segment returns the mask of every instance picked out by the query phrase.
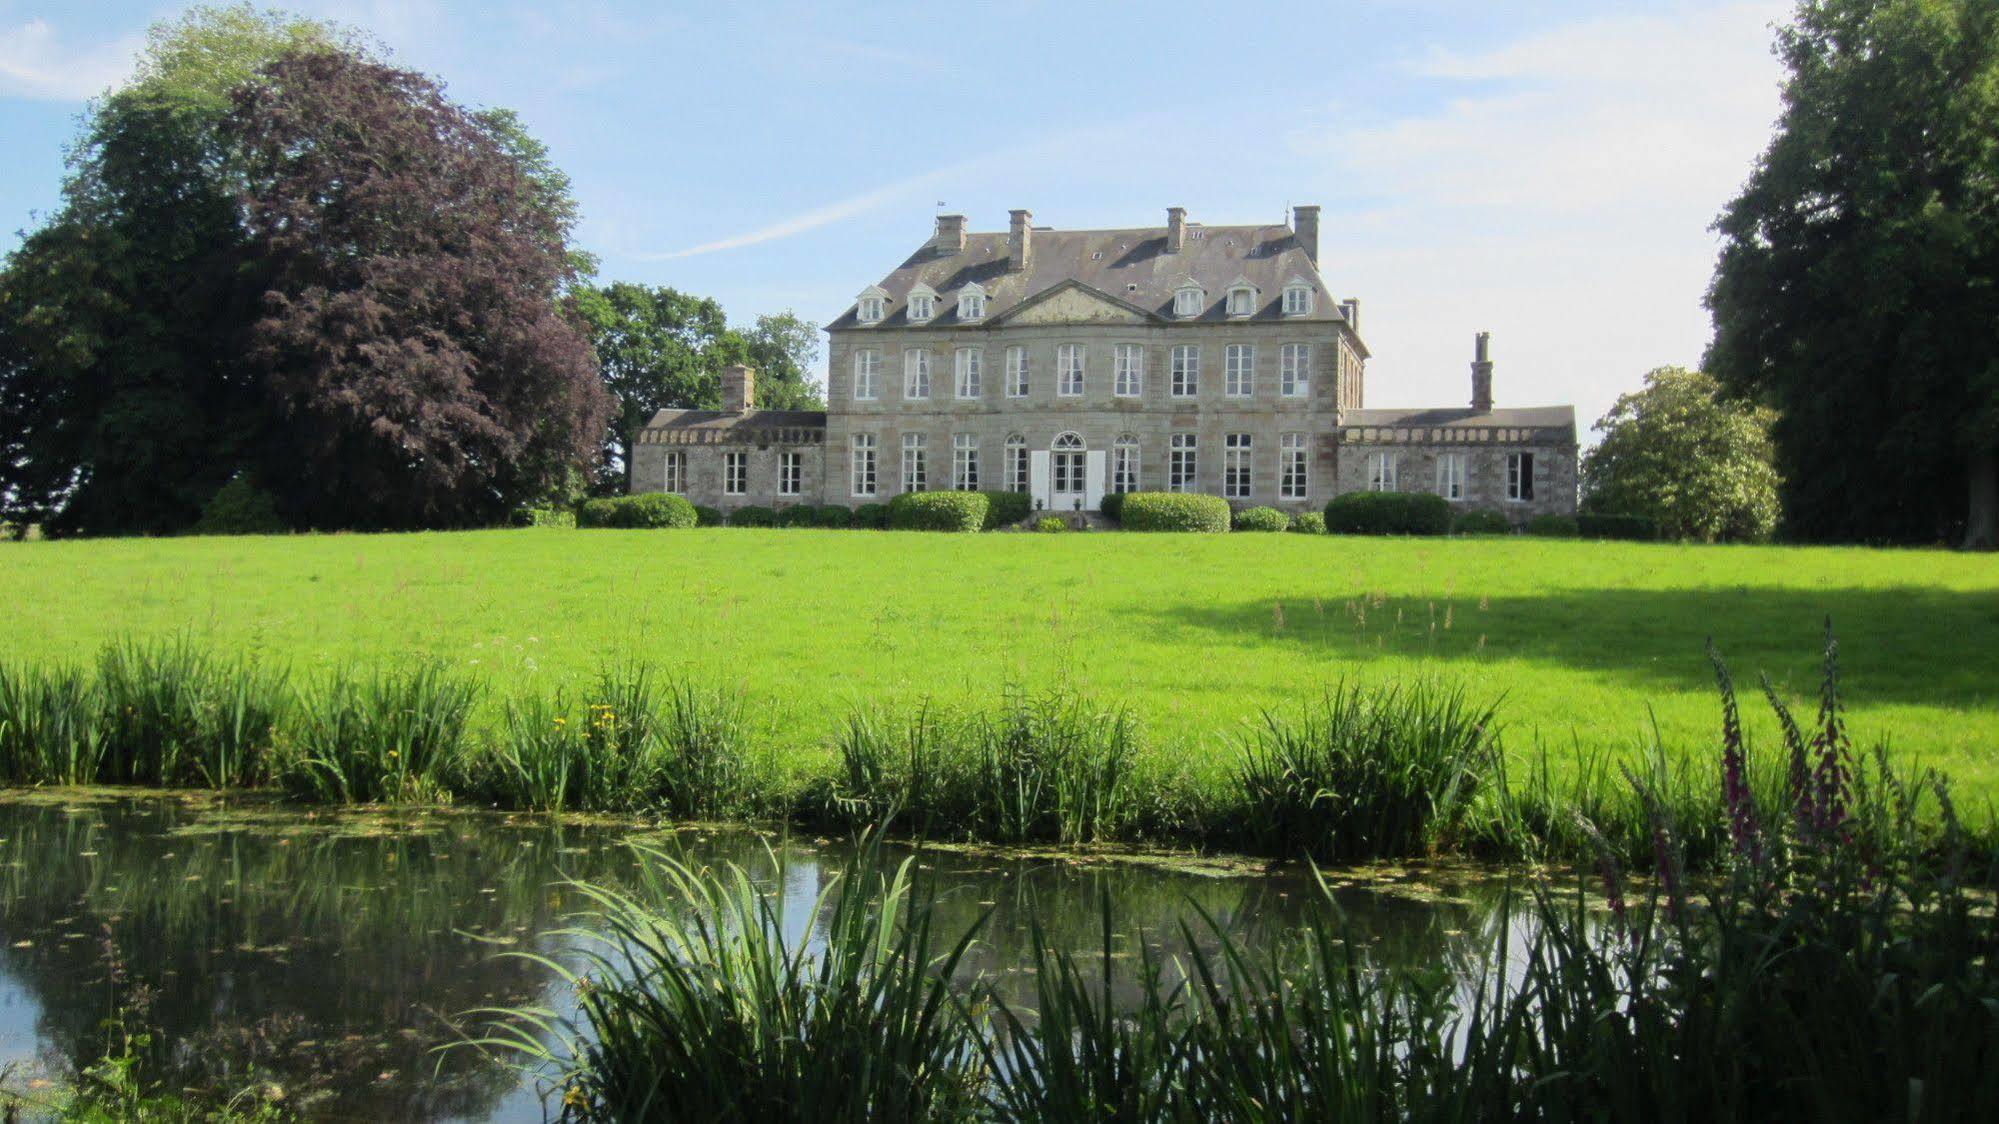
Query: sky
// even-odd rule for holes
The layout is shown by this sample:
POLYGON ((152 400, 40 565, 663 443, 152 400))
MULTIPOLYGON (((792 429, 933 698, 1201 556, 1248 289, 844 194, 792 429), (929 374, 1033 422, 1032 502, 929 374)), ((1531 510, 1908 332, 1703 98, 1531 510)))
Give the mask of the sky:
MULTIPOLYGON (((299 0, 288 9, 370 31, 398 63, 436 76, 465 104, 514 108, 572 178, 583 215, 577 240, 602 259, 600 278, 662 284, 717 298, 735 323, 786 309, 823 324, 930 236, 938 210, 967 214, 972 230, 1003 230, 1012 207, 1058 229, 1160 225, 1173 204, 1206 223, 1279 222, 1295 202, 1323 206, 1320 271, 1337 296, 1360 299, 1369 406, 1462 405, 1475 332, 1492 331, 1498 405, 1574 404, 1584 429, 1655 366, 1698 364, 1711 330, 1701 300, 1718 248, 1709 225, 1748 175, 1778 116, 1780 69, 1769 48, 1789 0, 1292 3, 1214 2, 956 4, 513 2, 299 0)), ((0 250, 57 204, 64 149, 89 98, 122 81, 149 25, 181 10, 168 2, 0 0, 0 250)))

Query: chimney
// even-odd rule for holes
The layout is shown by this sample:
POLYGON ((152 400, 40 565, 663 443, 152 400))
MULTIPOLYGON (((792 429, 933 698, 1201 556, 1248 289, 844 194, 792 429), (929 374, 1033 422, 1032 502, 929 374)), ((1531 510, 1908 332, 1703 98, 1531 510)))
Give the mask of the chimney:
POLYGON ((1165 252, 1171 254, 1179 254, 1183 249, 1186 207, 1168 207, 1167 212, 1166 241, 1165 252))
POLYGON ((1293 228, 1295 238, 1315 266, 1319 260, 1319 225, 1320 207, 1316 205, 1300 205, 1293 208, 1293 228))
POLYGON ((952 256, 964 251, 966 243, 966 217, 958 214, 937 215, 933 247, 941 256, 952 256))
POLYGON ((1008 272, 1026 273, 1031 268, 1032 238, 1031 212, 1023 208, 1010 211, 1009 251, 1008 272))
POLYGON ((733 364, 723 368, 721 375, 722 411, 732 414, 742 414, 754 409, 754 392, 755 374, 754 369, 742 364, 733 364))
POLYGON ((1490 358, 1489 346, 1490 332, 1482 332, 1476 334, 1475 358, 1472 364, 1472 394, 1471 407, 1480 412, 1489 412, 1493 409, 1492 386, 1493 363, 1490 358))
POLYGON ((1346 298, 1340 302, 1341 311, 1344 318, 1356 333, 1359 329, 1359 300, 1355 298, 1346 298))

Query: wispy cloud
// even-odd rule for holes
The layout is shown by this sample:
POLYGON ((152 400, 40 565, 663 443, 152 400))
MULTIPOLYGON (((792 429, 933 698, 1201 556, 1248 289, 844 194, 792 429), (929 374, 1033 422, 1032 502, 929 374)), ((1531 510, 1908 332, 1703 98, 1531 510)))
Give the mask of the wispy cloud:
POLYGON ((76 47, 63 43, 56 29, 43 19, 32 19, 22 25, 0 28, 0 96, 59 101, 81 101, 102 93, 123 81, 129 75, 139 42, 129 37, 98 46, 76 47))
POLYGON ((679 250, 630 255, 638 261, 665 261, 742 248, 778 240, 820 228, 854 217, 944 182, 963 172, 965 165, 960 163, 897 181, 869 191, 799 213, 762 227, 679 250))

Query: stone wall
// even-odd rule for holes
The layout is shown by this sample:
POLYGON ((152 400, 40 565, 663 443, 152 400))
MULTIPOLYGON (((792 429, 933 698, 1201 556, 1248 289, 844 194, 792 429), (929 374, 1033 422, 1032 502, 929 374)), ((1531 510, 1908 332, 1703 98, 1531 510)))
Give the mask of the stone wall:
POLYGON ((689 482, 681 494, 696 504, 713 507, 726 512, 745 506, 787 507, 797 503, 820 504, 825 493, 825 448, 817 444, 760 444, 752 441, 692 444, 662 444, 642 441, 634 447, 633 493, 664 491, 665 456, 670 452, 686 452, 689 482), (747 492, 743 495, 724 495, 724 453, 741 451, 748 455, 747 492), (777 494, 780 452, 798 452, 802 457, 800 495, 784 496, 777 494))
POLYGON ((1363 491, 1370 489, 1370 454, 1381 451, 1398 455, 1398 491, 1437 493, 1437 462, 1442 453, 1462 453, 1467 457, 1465 497, 1451 503, 1455 511, 1487 509, 1499 512, 1517 525, 1539 514, 1574 514, 1577 509, 1576 446, 1565 444, 1479 444, 1353 443, 1339 446, 1338 492, 1363 491), (1506 456, 1514 452, 1534 453, 1534 498, 1529 501, 1508 500, 1506 492, 1506 456))

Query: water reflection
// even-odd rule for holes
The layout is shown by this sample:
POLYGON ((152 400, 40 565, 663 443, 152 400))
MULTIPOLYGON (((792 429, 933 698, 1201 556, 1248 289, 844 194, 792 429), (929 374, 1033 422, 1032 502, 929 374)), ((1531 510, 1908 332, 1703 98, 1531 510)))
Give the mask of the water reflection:
MULTIPOLYGON (((0 797, 0 1061, 27 1064, 14 1080, 65 1080, 102 1050, 102 1020, 121 1007, 155 1031, 153 1064, 175 1084, 237 1086, 259 1073, 317 1117, 380 1119, 540 1119, 540 1107, 512 1070, 472 1050, 434 1050, 459 1036, 454 1017, 476 1007, 563 1004, 546 967, 504 951, 562 953, 567 943, 554 935, 585 903, 565 882, 577 878, 648 894, 635 839, 682 852, 699 863, 740 863, 775 893, 790 937, 813 927, 812 904, 850 852, 839 842, 765 839, 749 832, 650 832, 464 812, 312 813, 248 799, 55 791, 0 797)), ((965 969, 1007 980, 1024 963, 1034 922, 1051 945, 1091 956, 1103 949, 1101 901, 1112 903, 1115 957, 1132 956, 1142 941, 1168 954, 1185 951, 1179 921, 1190 921, 1196 942, 1211 943, 1194 907, 1249 944, 1282 956, 1310 912, 1327 908, 1314 882, 1299 872, 1220 877, 1198 871, 1046 859, 1010 861, 930 850, 915 855, 921 898, 936 903, 938 932, 951 935, 991 914, 965 969)), ((1474 871, 1381 868, 1349 875, 1336 896, 1351 932, 1382 964, 1468 967, 1487 951, 1505 889, 1474 871)))

